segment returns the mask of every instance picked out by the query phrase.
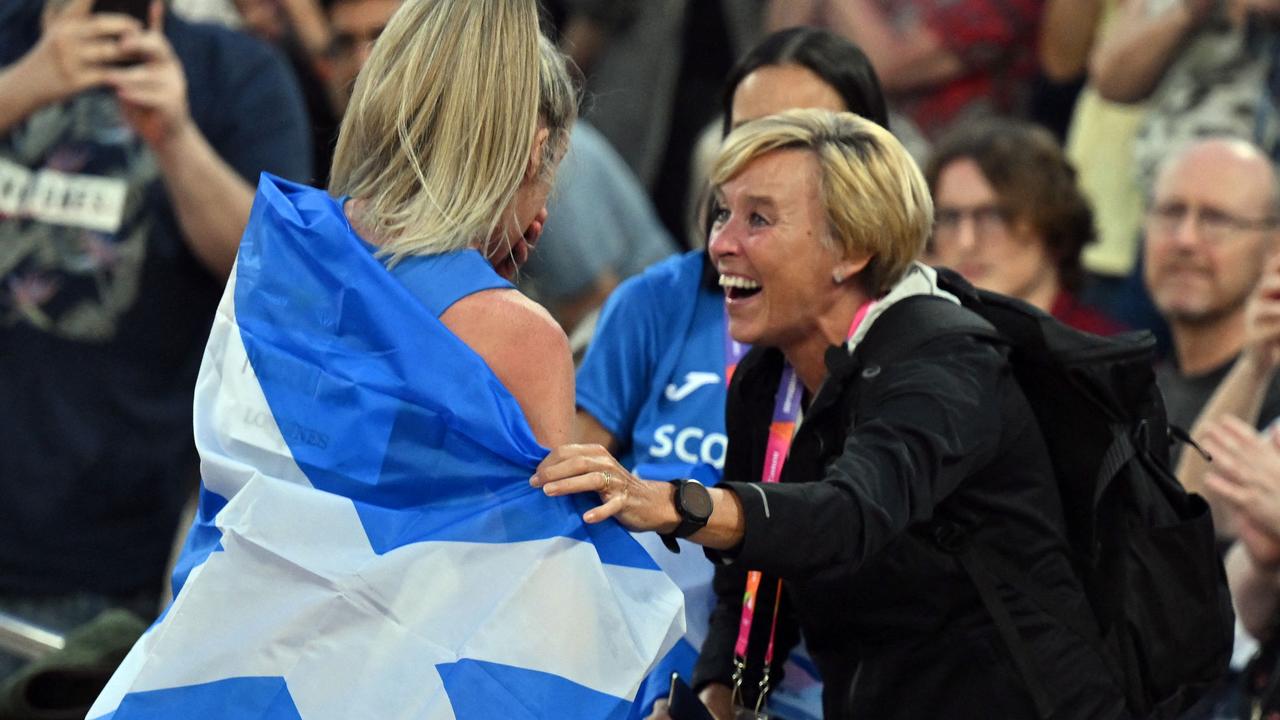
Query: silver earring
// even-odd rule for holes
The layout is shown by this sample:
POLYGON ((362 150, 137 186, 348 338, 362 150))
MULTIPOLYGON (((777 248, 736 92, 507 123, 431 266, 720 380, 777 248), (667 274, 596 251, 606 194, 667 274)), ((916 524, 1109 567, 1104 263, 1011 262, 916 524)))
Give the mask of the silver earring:
POLYGON ((846 277, 843 273, 837 270, 838 271, 833 271, 832 278, 835 284, 841 284, 845 281, 846 277))

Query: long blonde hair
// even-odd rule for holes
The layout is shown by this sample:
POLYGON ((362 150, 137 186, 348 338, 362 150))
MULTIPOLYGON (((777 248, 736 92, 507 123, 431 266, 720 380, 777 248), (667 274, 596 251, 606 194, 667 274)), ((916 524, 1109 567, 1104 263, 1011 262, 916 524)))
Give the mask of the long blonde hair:
POLYGON ((576 98, 563 57, 540 35, 535 0, 406 0, 386 26, 357 80, 340 131, 331 174, 330 193, 365 199, 359 220, 394 261, 404 256, 439 253, 475 246, 493 235, 525 174, 541 116, 551 133, 548 145, 559 145, 576 115, 576 98))

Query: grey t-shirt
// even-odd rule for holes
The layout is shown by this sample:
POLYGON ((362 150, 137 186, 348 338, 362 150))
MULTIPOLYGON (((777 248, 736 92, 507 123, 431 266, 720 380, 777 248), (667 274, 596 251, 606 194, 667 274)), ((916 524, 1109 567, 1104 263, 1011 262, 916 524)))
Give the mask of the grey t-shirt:
MULTIPOLYGON (((1238 357, 1207 373, 1193 376, 1184 375, 1170 362, 1162 363, 1156 367, 1157 383, 1163 394, 1169 423, 1189 431, 1211 396, 1235 364, 1238 357)), ((1259 429, 1266 427, 1280 415, 1280 374, 1276 375, 1268 386, 1256 423, 1259 429)), ((1173 460, 1175 464, 1181 448, 1175 444, 1173 460)))

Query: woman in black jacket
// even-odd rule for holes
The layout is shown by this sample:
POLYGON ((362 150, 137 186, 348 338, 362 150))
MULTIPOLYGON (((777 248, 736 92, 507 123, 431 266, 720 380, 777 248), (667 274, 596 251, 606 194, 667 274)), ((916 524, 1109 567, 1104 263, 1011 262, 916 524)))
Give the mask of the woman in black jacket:
POLYGON ((566 446, 551 452, 531 481, 550 495, 595 491, 605 502, 584 516, 589 523, 616 516, 626 527, 691 538, 719 565, 716 581, 719 600, 694 682, 703 700, 720 720, 733 718, 729 698, 741 684, 741 701, 751 706, 766 653, 781 658, 798 625, 825 680, 824 708, 828 718, 1034 718, 1038 714, 1021 673, 1037 674, 1055 719, 1124 717, 1123 702, 1100 657, 1059 618, 1085 618, 1085 597, 1069 565, 1060 501, 1037 424, 999 349, 963 334, 940 337, 890 366, 861 365, 857 349, 869 333, 893 333, 893 326, 876 322, 898 301, 925 294, 957 300, 937 286, 935 271, 915 261, 932 227, 932 207, 924 180, 903 148, 884 129, 848 113, 793 111, 744 125, 727 138, 713 172, 717 210, 709 248, 725 290, 730 332, 736 340, 756 346, 736 369, 727 410, 729 449, 723 484, 709 490, 689 481, 662 483, 636 479, 596 446, 566 446), (980 543, 1038 584, 1056 607, 1042 608, 1012 587, 996 585, 1031 658, 1021 672, 956 556, 965 542, 980 543), (773 598, 784 598, 775 624, 773 598))

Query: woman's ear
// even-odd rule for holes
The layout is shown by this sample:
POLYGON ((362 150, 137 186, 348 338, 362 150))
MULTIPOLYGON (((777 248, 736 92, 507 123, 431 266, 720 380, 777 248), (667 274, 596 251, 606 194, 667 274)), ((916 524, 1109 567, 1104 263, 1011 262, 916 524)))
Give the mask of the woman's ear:
POLYGON ((832 271, 832 279, 836 284, 840 284, 853 277, 864 270, 870 262, 873 256, 872 254, 863 252, 857 252, 836 263, 832 271))
POLYGON ((543 159, 545 146, 549 140, 550 133, 548 128, 540 126, 535 135, 530 157, 529 157, 524 178, 525 182, 537 177, 542 170, 543 159))

